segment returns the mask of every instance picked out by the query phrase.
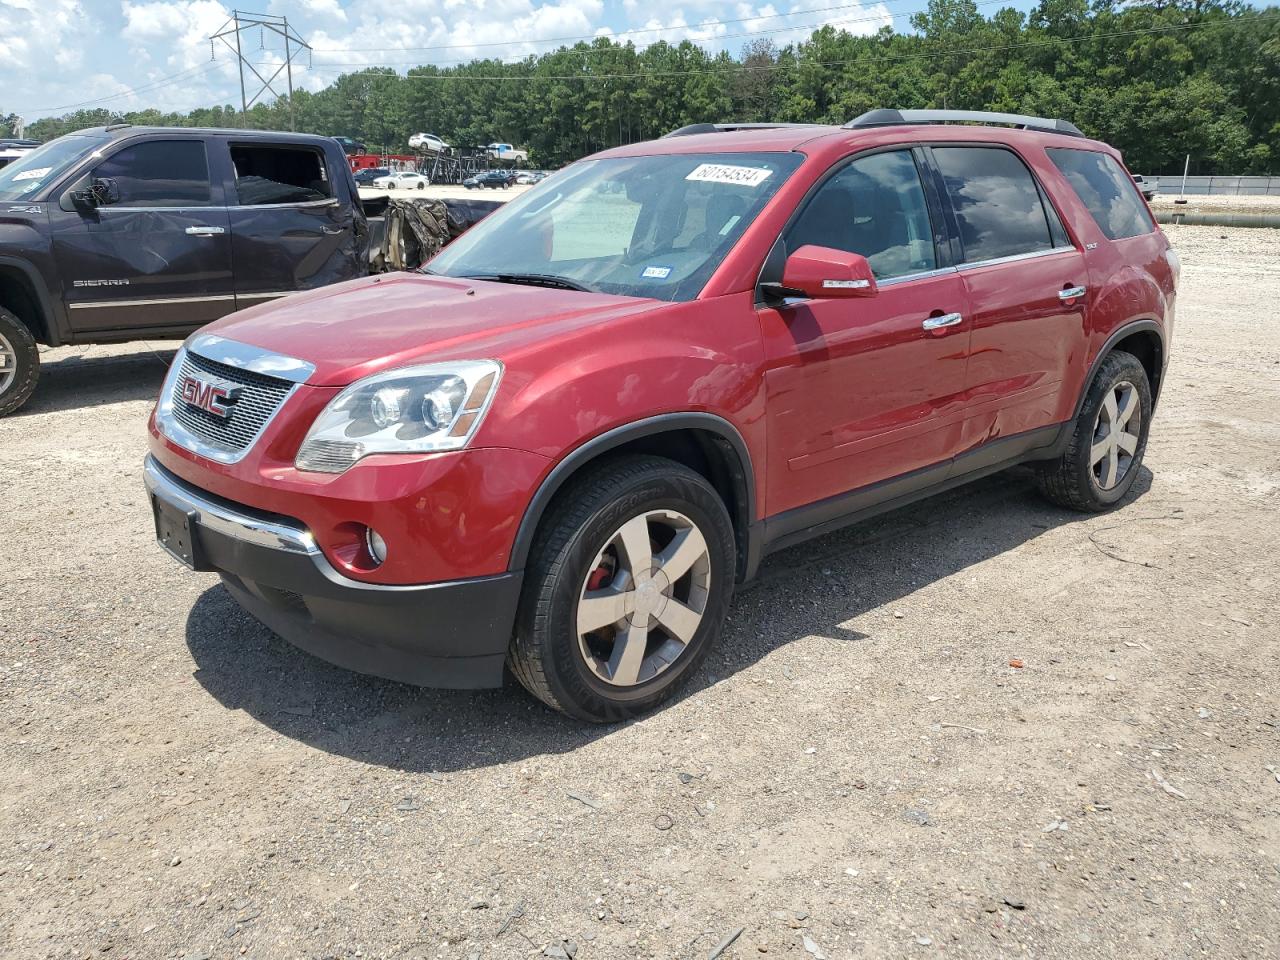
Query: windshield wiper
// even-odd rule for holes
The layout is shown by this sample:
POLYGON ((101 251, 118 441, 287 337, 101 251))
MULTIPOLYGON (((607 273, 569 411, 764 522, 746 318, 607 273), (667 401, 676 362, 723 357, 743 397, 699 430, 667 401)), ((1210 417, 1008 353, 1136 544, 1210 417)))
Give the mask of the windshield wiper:
POLYGON ((522 273, 503 273, 484 275, 466 275, 463 279, 475 279, 507 283, 539 286, 583 292, 594 292, 589 288, 572 280, 559 276, 542 274, 522 273))

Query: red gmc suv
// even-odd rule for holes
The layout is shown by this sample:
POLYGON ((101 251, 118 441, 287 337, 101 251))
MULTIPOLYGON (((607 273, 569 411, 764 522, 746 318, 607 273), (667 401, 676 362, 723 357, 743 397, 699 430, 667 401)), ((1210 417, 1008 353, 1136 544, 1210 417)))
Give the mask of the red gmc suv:
POLYGON ((1121 501, 1137 477, 1168 354, 1179 264, 1115 151, 1062 121, 989 113, 876 110, 844 126, 699 125, 579 161, 503 207, 415 272, 359 279, 247 309, 206 327, 179 350, 154 411, 145 473, 160 543, 193 569, 216 572, 246 610, 301 649, 353 670, 428 686, 498 686, 506 668, 546 704, 588 721, 615 721, 654 707, 697 669, 724 623, 735 584, 752 576, 766 553, 1020 462, 1033 461, 1049 499, 1076 510, 1101 511, 1121 501))

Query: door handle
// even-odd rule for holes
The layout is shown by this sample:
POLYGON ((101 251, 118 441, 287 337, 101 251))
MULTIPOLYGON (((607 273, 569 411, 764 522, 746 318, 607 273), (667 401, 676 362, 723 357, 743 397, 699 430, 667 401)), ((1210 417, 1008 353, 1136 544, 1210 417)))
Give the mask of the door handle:
POLYGON ((322 227, 322 232, 327 235, 339 235, 346 231, 340 226, 331 226, 327 225, 322 227))
POLYGON ((190 226, 185 229, 186 234, 194 236, 212 236, 225 234, 225 228, 217 226, 190 226))
POLYGON ((922 326, 924 330, 930 331, 959 324, 963 322, 963 316, 959 313, 950 313, 931 317, 924 320, 922 326))
POLYGON ((1086 293, 1086 287, 1082 286, 1073 286, 1062 289, 1058 295, 1060 300, 1065 301, 1073 300, 1082 296, 1086 293))

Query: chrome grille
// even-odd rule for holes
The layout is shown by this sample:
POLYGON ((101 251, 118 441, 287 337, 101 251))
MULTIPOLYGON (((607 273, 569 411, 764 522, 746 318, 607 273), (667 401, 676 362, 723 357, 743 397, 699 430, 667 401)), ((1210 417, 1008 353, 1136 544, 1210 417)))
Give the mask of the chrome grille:
POLYGON ((192 434, 204 441, 228 451, 237 453, 246 450, 284 401, 294 386, 292 382, 217 362, 184 350, 179 375, 173 379, 171 401, 173 419, 192 434), (230 407, 230 416, 223 418, 187 403, 181 397, 181 385, 185 377, 197 373, 219 378, 241 388, 241 394, 230 407))

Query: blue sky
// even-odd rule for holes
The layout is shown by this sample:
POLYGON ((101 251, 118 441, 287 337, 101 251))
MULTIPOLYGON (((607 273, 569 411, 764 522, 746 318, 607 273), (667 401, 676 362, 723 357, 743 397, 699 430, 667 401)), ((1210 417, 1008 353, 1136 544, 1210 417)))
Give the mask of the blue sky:
MULTIPOLYGON (((512 59, 557 47, 563 39, 620 33, 638 43, 692 39, 708 47, 736 52, 754 36, 769 36, 780 44, 801 38, 827 22, 853 32, 872 33, 887 23, 907 30, 909 15, 923 8, 928 0, 800 0, 758 4, 723 0, 310 0, 262 0, 258 12, 288 15, 291 25, 315 48, 310 64, 295 69, 295 83, 316 90, 356 65, 453 63, 484 55, 512 59)), ((30 120, 84 106, 127 110, 150 106, 176 110, 239 101, 234 54, 222 47, 212 60, 208 36, 228 20, 230 8, 215 0, 0 0, 0 115, 16 112, 30 120)), ((267 33, 264 44, 255 30, 243 39, 259 64, 277 64, 283 60, 281 40, 267 33)), ((1031 0, 979 0, 984 13, 1009 5, 1028 10, 1031 0)))

